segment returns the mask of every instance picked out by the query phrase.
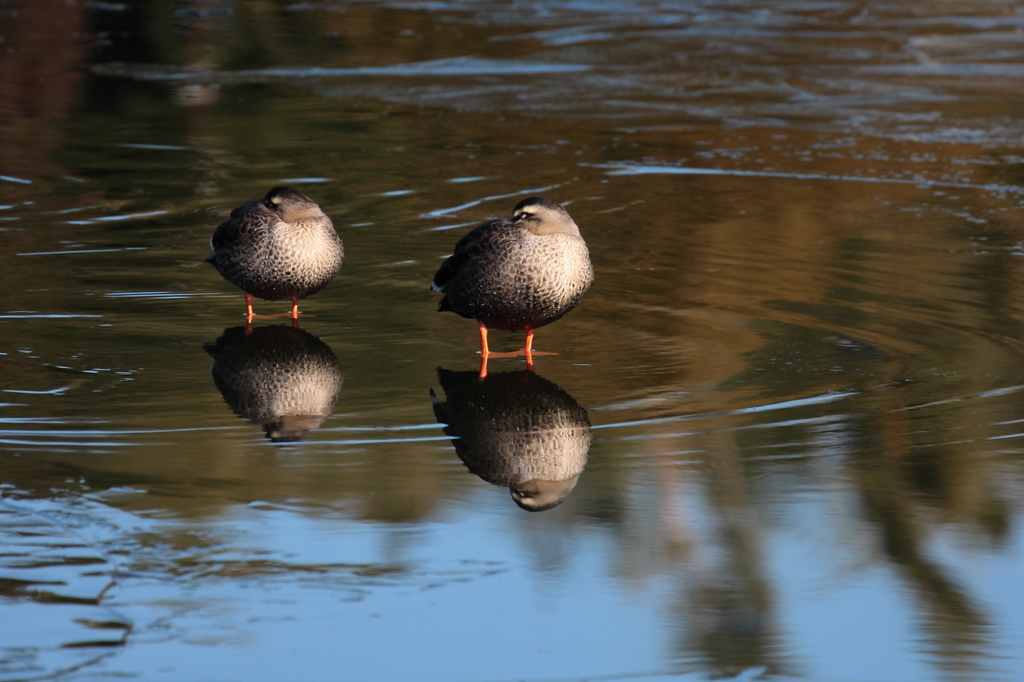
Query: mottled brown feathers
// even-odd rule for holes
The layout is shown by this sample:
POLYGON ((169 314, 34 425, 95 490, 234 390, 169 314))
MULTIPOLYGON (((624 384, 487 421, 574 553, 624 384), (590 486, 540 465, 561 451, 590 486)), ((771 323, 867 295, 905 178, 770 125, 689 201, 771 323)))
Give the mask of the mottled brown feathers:
POLYGON ((520 228, 507 219, 496 219, 478 226, 461 238, 457 244, 453 253, 441 266, 435 275, 432 286, 439 291, 445 291, 446 287, 466 263, 477 257, 502 248, 500 241, 514 239, 515 234, 520 228))
POLYGON ((498 219, 482 224, 460 239, 453 254, 441 265, 433 281, 433 289, 446 293, 438 305, 438 311, 450 310, 464 317, 478 320, 490 328, 510 330, 535 329, 560 319, 577 305, 589 289, 594 276, 586 245, 575 223, 562 206, 547 199, 532 197, 517 204, 510 219, 498 219))
POLYGON ((292 188, 276 187, 262 200, 249 202, 234 209, 226 220, 217 227, 211 239, 212 253, 206 258, 223 277, 249 294, 267 300, 304 298, 324 288, 341 271, 344 255, 343 245, 329 217, 307 196, 292 188))

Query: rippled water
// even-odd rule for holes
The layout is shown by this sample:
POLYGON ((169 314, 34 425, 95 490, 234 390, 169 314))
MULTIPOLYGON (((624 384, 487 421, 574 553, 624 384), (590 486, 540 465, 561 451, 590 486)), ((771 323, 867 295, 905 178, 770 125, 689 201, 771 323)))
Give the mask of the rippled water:
MULTIPOLYGON (((1024 116, 1024 10, 1005 2, 561 2, 117 3, 11 0, 0 5, 0 281, 6 294, 0 327, 0 680, 123 678, 193 680, 361 679, 374 680, 786 679, 831 681, 1012 680, 1024 678, 1024 460, 1024 116), (575 312, 537 333, 535 375, 518 359, 494 359, 481 383, 475 323, 437 312, 430 278, 462 233, 537 193, 564 203, 585 235, 598 277, 575 312), (330 287, 304 302, 300 329, 265 320, 246 334, 242 295, 203 262, 212 230, 230 209, 281 183, 302 188, 331 215, 346 244, 346 267, 330 287)), ((499 351, 518 348, 520 334, 493 333, 499 351)), ((260 303, 258 312, 284 312, 287 303, 260 303)))

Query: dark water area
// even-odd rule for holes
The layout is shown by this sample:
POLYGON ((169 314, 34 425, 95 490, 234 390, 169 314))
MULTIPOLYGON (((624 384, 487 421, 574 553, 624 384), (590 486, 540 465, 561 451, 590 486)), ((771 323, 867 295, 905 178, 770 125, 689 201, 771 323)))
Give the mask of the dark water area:
MULTIPOLYGON (((106 2, 0 1, 0 402, 0 680, 95 679, 243 680, 811 680, 829 682, 1024 680, 1024 9, 1008 2, 495 2, 106 2), (481 382, 476 323, 437 310, 431 277, 462 234, 534 194, 564 203, 587 241, 597 280, 577 310, 536 334, 535 373, 519 358, 494 358, 481 382), (211 232, 232 208, 278 185, 298 187, 328 212, 345 243, 346 265, 330 287, 303 301, 300 324, 258 319, 247 334, 242 294, 205 263, 211 232)), ((492 332, 494 349, 519 349, 521 333, 492 332)), ((257 313, 285 312, 287 302, 257 302, 257 313)))

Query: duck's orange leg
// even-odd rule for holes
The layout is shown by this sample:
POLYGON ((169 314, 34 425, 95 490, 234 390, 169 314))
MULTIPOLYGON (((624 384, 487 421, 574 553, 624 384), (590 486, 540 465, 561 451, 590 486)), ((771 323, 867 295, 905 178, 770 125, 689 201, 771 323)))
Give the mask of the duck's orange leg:
POLYGON ((503 352, 493 352, 489 350, 488 341, 488 329, 483 322, 478 322, 481 344, 481 354, 486 358, 504 358, 517 357, 523 355, 523 351, 503 352))
POLYGON ((247 310, 247 324, 251 324, 254 316, 253 307, 253 295, 245 292, 245 298, 247 310))
POLYGON ((297 326, 297 322, 299 317, 315 317, 315 315, 303 313, 299 313, 298 304, 298 297, 291 297, 292 302, 292 306, 290 314, 293 324, 293 326, 297 326))
POLYGON ((481 354, 486 358, 490 353, 488 343, 488 329, 484 323, 478 321, 478 327, 481 345, 481 354))
POLYGON ((557 352, 534 351, 532 348, 535 330, 531 329, 526 329, 527 334, 524 345, 524 349, 521 353, 526 356, 527 364, 529 369, 533 369, 533 355, 558 355, 557 352))
POLYGON ((481 365, 479 373, 479 380, 482 381, 486 378, 488 373, 487 370, 488 360, 490 355, 488 343, 488 330, 484 323, 478 321, 478 328, 480 337, 481 349, 481 365))

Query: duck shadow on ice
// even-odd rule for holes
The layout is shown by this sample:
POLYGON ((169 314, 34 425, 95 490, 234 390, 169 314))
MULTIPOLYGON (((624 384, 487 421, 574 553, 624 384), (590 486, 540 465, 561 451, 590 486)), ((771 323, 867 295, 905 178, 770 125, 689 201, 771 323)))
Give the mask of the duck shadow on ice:
POLYGON ((561 387, 529 370, 487 374, 483 379, 476 371, 452 371, 439 368, 436 375, 446 398, 442 403, 431 388, 430 394, 436 419, 445 425, 444 433, 451 437, 457 454, 470 471, 486 482, 509 488, 512 498, 520 507, 529 511, 544 511, 559 505, 570 495, 585 466, 591 442, 591 425, 586 411, 561 387))
POLYGON ((204 345, 204 349, 214 358, 211 369, 214 382, 226 402, 237 415, 262 428, 272 442, 295 442, 303 439, 330 415, 343 387, 344 376, 337 357, 326 343, 295 326, 272 326, 262 327, 241 326, 225 329, 216 342, 204 345))

